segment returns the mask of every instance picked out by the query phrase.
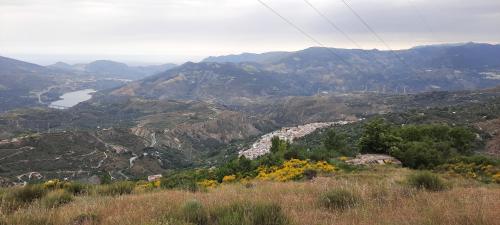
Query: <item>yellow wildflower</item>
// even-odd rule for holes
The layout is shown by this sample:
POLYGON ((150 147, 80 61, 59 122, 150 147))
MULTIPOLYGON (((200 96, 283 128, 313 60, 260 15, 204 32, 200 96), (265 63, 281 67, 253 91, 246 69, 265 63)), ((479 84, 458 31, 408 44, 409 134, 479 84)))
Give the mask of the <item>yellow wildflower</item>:
POLYGON ((57 179, 54 179, 46 181, 43 185, 45 189, 52 189, 57 188, 61 184, 59 180, 57 179))
POLYGON ((335 167, 331 165, 324 161, 313 163, 308 162, 310 161, 295 159, 290 159, 292 160, 285 161, 282 166, 278 167, 272 167, 268 168, 264 167, 260 167, 258 170, 258 174, 257 178, 262 180, 287 181, 292 180, 296 180, 302 178, 305 170, 315 170, 319 172, 323 172, 327 173, 335 171, 335 167))
POLYGON ((349 160, 349 157, 343 156, 342 156, 338 158, 340 161, 345 161, 349 160))
POLYGON ((218 186, 218 182, 214 180, 204 180, 200 182, 198 182, 198 186, 199 185, 206 188, 214 188, 218 186))
POLYGON ((229 176, 224 176, 223 179, 223 183, 231 183, 235 181, 236 179, 236 175, 227 175, 229 176))
POLYGON ((497 172, 496 174, 492 176, 492 180, 497 183, 500 183, 500 172, 497 172))

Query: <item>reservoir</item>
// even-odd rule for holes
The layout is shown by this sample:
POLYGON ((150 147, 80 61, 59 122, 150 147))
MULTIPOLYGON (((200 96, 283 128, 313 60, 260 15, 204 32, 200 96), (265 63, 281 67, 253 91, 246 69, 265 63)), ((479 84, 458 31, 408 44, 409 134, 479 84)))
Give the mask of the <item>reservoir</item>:
POLYGON ((95 92, 97 92, 93 89, 86 89, 77 91, 71 92, 69 92, 64 94, 60 97, 61 99, 53 102, 48 106, 51 108, 67 108, 72 107, 76 105, 81 102, 89 100, 92 96, 91 94, 95 92))

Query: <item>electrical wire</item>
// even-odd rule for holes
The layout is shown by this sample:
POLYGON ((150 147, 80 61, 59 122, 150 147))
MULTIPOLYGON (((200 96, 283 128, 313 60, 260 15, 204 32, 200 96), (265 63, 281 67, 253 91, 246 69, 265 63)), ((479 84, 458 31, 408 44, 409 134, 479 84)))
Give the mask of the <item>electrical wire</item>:
POLYGON ((391 53, 396 58, 403 64, 407 67, 413 71, 417 71, 412 67, 398 54, 394 51, 391 47, 375 30, 363 19, 361 15, 356 12, 352 6, 345 0, 341 0, 344 4, 359 21, 376 37, 391 53))
POLYGON ((319 46, 324 48, 341 61, 346 65, 351 67, 355 69, 360 73, 363 73, 358 67, 353 65, 347 61, 341 56, 330 48, 327 47, 304 30, 298 26, 282 15, 270 6, 261 0, 257 0, 259 3, 269 10, 274 14, 280 18, 289 25, 294 28, 313 42, 319 46))
POLYGON ((323 13, 310 2, 307 0, 302 0, 308 5, 320 16, 328 23, 330 24, 332 28, 333 28, 338 32, 340 33, 355 46, 360 49, 362 49, 362 46, 360 45, 345 32, 330 19, 323 13))

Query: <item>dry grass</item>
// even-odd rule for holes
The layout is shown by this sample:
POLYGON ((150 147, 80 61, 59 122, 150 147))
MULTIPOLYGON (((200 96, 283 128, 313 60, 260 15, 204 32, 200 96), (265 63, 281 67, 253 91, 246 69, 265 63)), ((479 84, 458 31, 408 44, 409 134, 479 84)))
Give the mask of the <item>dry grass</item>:
POLYGON ((153 224, 157 219, 170 215, 178 215, 184 202, 195 199, 202 203, 208 211, 223 205, 228 205, 234 202, 274 202, 280 205, 293 224, 315 225, 322 224, 350 225, 355 224, 366 225, 500 225, 500 189, 498 185, 485 185, 457 180, 448 180, 454 187, 441 192, 429 192, 411 188, 401 183, 409 170, 385 168, 372 171, 367 171, 356 174, 349 174, 326 178, 322 177, 309 182, 298 182, 278 183, 268 182, 256 183, 252 189, 240 184, 225 185, 207 192, 161 191, 150 193, 110 197, 87 196, 77 197, 73 202, 55 209, 49 209, 42 207, 37 203, 8 215, 0 215, 0 219, 5 216, 8 224, 14 225, 39 224, 63 225, 74 224, 74 218, 91 215, 99 220, 93 224, 116 225, 134 225, 153 224), (363 199, 362 203, 353 208, 341 211, 324 208, 319 201, 321 195, 334 188, 341 188, 354 191, 363 199))

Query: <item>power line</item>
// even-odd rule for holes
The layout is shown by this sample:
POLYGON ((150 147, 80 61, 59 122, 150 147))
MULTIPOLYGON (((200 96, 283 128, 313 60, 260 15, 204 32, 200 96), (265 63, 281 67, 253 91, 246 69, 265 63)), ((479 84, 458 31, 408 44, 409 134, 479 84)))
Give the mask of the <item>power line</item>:
POLYGON ((344 4, 357 18, 377 39, 388 49, 392 51, 393 51, 391 47, 379 36, 377 32, 376 33, 367 22, 344 0, 341 0, 344 4))
MULTIPOLYGON (((356 46, 360 49, 363 49, 360 45, 338 26, 323 13, 310 2, 308 0, 304 0, 304 2, 308 5, 321 17, 331 25, 335 30, 339 32, 356 46)), ((370 55, 374 57, 373 59, 381 66, 385 69, 387 69, 387 67, 384 63, 380 62, 372 52, 369 52, 370 55)))
POLYGON ((258 2, 268 9, 277 16, 279 17, 289 25, 291 26, 308 38, 316 44, 326 49, 332 54, 345 64, 354 68, 359 72, 362 73, 359 69, 348 62, 341 56, 329 48, 324 45, 319 41, 312 36, 310 35, 298 26, 293 23, 271 7, 267 4, 261 0, 257 0, 258 2))
POLYGON ((410 69, 413 70, 414 70, 410 65, 405 62, 403 58, 396 53, 389 45, 386 41, 384 41, 382 37, 364 20, 349 4, 346 0, 341 0, 344 4, 351 12, 352 14, 356 16, 359 21, 379 40, 391 53, 392 54, 406 66, 410 69))
POLYGON ((412 0, 407 0, 410 6, 414 8, 415 13, 419 19, 423 24, 425 27, 431 34, 434 38, 434 39, 439 41, 439 37, 438 39, 437 36, 435 32, 432 28, 428 22, 428 21, 423 14, 420 8, 416 5, 414 3, 412 0))
POLYGON ((363 48, 360 45, 338 26, 324 14, 311 3, 307 0, 304 0, 304 2, 308 5, 319 15, 326 21, 337 31, 340 33, 353 44, 358 48, 361 49, 363 48))

